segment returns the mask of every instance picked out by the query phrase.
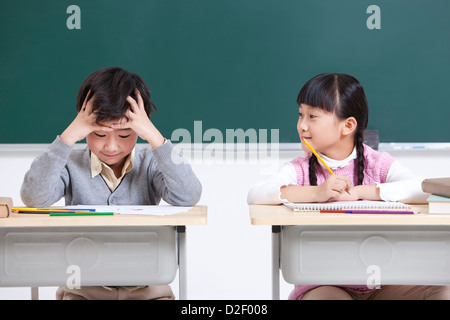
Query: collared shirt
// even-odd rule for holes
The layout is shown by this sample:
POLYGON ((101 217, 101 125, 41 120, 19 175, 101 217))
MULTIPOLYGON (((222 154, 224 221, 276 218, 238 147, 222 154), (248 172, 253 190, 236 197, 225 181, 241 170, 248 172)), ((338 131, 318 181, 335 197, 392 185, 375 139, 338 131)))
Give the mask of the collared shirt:
POLYGON ((122 169, 121 175, 118 179, 112 169, 106 164, 101 161, 95 154, 91 152, 91 177, 93 178, 99 174, 102 176, 112 193, 120 183, 124 175, 130 171, 133 167, 135 153, 135 149, 133 149, 126 159, 124 165, 122 169))

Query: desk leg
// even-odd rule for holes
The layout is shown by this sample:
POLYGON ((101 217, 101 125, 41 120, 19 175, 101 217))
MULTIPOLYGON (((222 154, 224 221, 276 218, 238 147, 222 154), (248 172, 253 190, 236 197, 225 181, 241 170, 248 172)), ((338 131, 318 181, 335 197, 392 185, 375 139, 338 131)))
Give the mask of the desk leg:
POLYGON ((39 300, 39 288, 37 287, 31 287, 31 299, 34 300, 39 300))
POLYGON ((280 300, 280 277, 279 273, 280 267, 280 240, 281 226, 272 226, 272 300, 280 300))
POLYGON ((178 226, 176 227, 178 239, 178 256, 179 278, 179 300, 187 300, 187 273, 186 266, 187 268, 186 249, 186 226, 178 226))

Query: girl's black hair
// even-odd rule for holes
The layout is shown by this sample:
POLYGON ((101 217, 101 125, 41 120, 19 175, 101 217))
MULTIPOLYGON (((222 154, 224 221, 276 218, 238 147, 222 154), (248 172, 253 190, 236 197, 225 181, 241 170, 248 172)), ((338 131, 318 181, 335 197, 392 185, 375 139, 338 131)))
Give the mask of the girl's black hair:
MULTIPOLYGON (((357 159, 356 174, 358 178, 358 185, 362 184, 364 177, 364 149, 363 145, 364 139, 364 132, 367 127, 368 121, 368 105, 364 89, 357 79, 352 76, 345 74, 328 73, 318 75, 311 79, 302 87, 297 98, 298 105, 303 104, 322 109, 335 114, 339 119, 343 120, 353 116, 357 120, 357 126, 354 138, 357 154, 357 159)), ((316 167, 318 163, 316 156, 313 153, 309 162, 309 175, 310 185, 317 185, 316 167)))
POLYGON ((97 123, 121 119, 127 110, 131 108, 130 104, 126 100, 129 95, 138 102, 135 90, 136 88, 141 94, 146 112, 149 117, 152 111, 157 110, 150 98, 150 92, 146 84, 140 76, 118 67, 110 67, 98 70, 91 74, 82 84, 78 92, 77 99, 77 103, 76 108, 79 113, 87 96, 87 101, 94 97, 92 104, 93 110, 97 117, 96 120, 97 123))

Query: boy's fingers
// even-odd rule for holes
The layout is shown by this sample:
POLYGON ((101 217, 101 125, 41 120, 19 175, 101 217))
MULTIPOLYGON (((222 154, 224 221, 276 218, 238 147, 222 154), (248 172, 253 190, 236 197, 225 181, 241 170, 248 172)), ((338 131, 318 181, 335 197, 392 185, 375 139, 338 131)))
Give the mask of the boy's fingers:
POLYGON ((92 113, 92 99, 90 99, 85 106, 83 110, 86 112, 87 112, 88 115, 91 115, 92 113))
POLYGON ((82 106, 82 110, 80 111, 84 111, 86 110, 90 111, 92 108, 91 102, 90 104, 91 98, 88 102, 88 98, 90 94, 90 90, 89 90, 86 96, 82 106))
POLYGON ((111 128, 114 129, 125 129, 130 128, 130 122, 128 121, 122 121, 120 122, 111 124, 111 128))
POLYGON ((138 106, 142 109, 144 108, 144 103, 141 95, 138 89, 135 89, 135 90, 137 97, 138 102, 138 106))
POLYGON ((135 113, 138 107, 138 106, 135 100, 130 96, 128 96, 126 100, 128 101, 131 107, 132 112, 134 112, 135 113))
POLYGON ((109 132, 113 130, 113 128, 97 124, 95 124, 91 127, 92 131, 100 131, 109 132))
POLYGON ((100 130, 102 131, 106 131, 109 132, 113 130, 113 128, 109 127, 101 126, 100 130))

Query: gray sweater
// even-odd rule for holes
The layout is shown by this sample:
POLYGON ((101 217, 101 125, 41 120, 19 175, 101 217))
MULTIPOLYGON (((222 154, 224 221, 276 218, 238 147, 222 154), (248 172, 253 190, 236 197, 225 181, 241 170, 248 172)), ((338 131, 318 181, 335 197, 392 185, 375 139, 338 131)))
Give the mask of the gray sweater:
POLYGON ((200 200, 202 186, 190 166, 181 160, 181 155, 175 153, 170 141, 152 150, 148 144, 136 145, 135 157, 132 170, 126 174, 115 190, 111 192, 101 175, 91 178, 91 166, 90 151, 87 147, 83 149, 76 149, 64 143, 58 136, 45 152, 39 156, 33 161, 30 169, 25 175, 21 190, 21 198, 25 205, 33 207, 44 207, 52 205, 64 196, 66 205, 158 205, 162 197, 169 204, 181 206, 193 206, 200 200))

